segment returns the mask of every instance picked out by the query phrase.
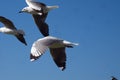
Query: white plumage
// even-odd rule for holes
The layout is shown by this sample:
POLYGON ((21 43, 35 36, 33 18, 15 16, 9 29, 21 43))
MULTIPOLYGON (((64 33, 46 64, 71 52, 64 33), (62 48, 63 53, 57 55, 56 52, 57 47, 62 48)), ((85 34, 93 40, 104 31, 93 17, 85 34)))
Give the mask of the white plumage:
POLYGON ((64 70, 66 66, 65 67, 66 61, 65 63, 66 59, 65 48, 67 47, 71 47, 71 48, 76 45, 79 45, 76 43, 74 43, 64 40, 54 37, 50 36, 49 36, 39 39, 33 43, 31 50, 31 56, 30 57, 31 61, 37 60, 41 55, 45 53, 45 52, 49 47, 50 51, 51 55, 52 55, 53 59, 58 67, 62 69, 63 70, 64 70))
POLYGON ((44 36, 49 36, 49 30, 48 25, 45 21, 49 11, 53 9, 58 8, 58 6, 46 6, 44 3, 38 2, 35 0, 26 0, 26 2, 28 6, 24 8, 20 11, 20 13, 23 12, 29 13, 32 14, 32 15, 37 26, 39 30, 43 35, 44 36))
POLYGON ((7 34, 8 34, 16 36, 17 39, 26 45, 27 45, 27 44, 23 36, 25 35, 24 31, 22 30, 17 30, 17 29, 12 22, 13 21, 8 20, 7 18, 0 16, 0 23, 1 21, 4 25, 5 26, 0 28, 0 32, 7 34))

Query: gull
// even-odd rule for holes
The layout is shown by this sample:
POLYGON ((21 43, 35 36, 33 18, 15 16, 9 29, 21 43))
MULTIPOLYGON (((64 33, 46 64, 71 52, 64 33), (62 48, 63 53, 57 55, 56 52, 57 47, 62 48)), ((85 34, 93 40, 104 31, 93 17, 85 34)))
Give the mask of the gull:
POLYGON ((2 16, 0 16, 0 23, 1 21, 4 25, 5 26, 0 28, 0 32, 7 34, 13 35, 21 42, 26 45, 27 45, 27 44, 23 36, 25 35, 24 31, 22 30, 17 30, 17 29, 12 22, 8 19, 2 16))
POLYGON ((47 49, 49 48, 50 52, 55 63, 62 71, 66 68, 66 54, 65 49, 66 47, 70 48, 74 48, 72 47, 78 45, 77 43, 73 43, 65 40, 50 36, 46 36, 48 37, 41 38, 34 42, 32 46, 30 56, 30 60, 33 61, 37 60, 40 56, 44 54, 47 49))
POLYGON ((37 26, 40 31, 43 35, 44 36, 49 36, 49 29, 47 25, 46 27, 47 22, 46 24, 45 21, 49 11, 53 9, 58 8, 58 6, 57 5, 53 6, 46 6, 46 4, 39 2, 38 2, 35 0, 26 0, 26 2, 28 6, 23 8, 19 13, 25 12, 31 14, 32 14, 32 15, 37 26))
POLYGON ((112 78, 112 80, 119 80, 113 76, 111 76, 112 78))

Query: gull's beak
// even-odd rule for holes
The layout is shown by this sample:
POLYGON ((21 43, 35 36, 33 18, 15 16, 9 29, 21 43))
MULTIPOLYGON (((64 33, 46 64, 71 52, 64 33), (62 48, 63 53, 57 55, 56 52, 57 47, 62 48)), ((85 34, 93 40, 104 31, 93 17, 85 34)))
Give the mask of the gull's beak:
POLYGON ((19 11, 18 13, 23 13, 23 11, 19 11))

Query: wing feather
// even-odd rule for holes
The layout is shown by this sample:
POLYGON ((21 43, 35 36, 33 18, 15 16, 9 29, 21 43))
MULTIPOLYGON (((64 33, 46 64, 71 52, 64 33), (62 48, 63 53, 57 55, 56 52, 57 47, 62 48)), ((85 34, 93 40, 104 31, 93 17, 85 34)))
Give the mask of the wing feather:
POLYGON ((44 36, 49 36, 49 28, 47 23, 45 23, 45 21, 47 14, 45 17, 37 15, 33 15, 34 20, 39 30, 43 35, 44 36))
POLYGON ((51 42, 50 40, 49 42, 49 40, 45 38, 40 38, 42 39, 39 39, 33 43, 31 50, 31 54, 30 57, 31 61, 37 60, 41 55, 43 55, 48 48, 51 42))
POLYGON ((13 23, 11 23, 13 22, 8 19, 4 17, 0 16, 0 22, 2 22, 5 26, 6 27, 12 29, 16 29, 13 23))
POLYGON ((52 56, 54 61, 59 68, 63 70, 66 68, 66 58, 65 47, 60 47, 62 48, 50 48, 50 52, 52 56))
POLYGON ((42 11, 42 7, 43 9, 46 5, 43 3, 37 2, 34 0, 35 1, 31 0, 26 0, 26 2, 28 5, 29 6, 35 9, 40 11, 41 9, 42 11))
POLYGON ((32 46, 31 51, 30 57, 31 61, 37 60, 41 55, 43 55, 50 45, 51 46, 57 39, 57 38, 49 36, 46 37, 42 38, 41 38, 34 42, 32 46))

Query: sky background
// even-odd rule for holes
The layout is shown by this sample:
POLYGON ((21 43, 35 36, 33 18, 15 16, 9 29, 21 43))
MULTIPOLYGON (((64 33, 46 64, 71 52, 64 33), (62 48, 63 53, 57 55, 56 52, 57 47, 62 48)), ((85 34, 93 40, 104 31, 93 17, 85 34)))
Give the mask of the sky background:
MULTIPOLYGON (((47 4, 48 5, 59 5, 59 8, 54 10, 50 11, 46 21, 49 25, 50 33, 50 35, 70 41, 79 43, 80 45, 73 48, 66 49, 67 57, 67 64, 66 68, 63 72, 57 67, 53 61, 51 56, 48 50, 41 58, 34 62, 30 62, 29 55, 30 57, 30 50, 33 43, 35 41, 38 39, 43 37, 37 28, 35 24, 31 15, 26 13, 20 13, 22 14, 17 13, 24 7, 27 6, 27 5, 24 0, 1 0, 0 3, 0 16, 3 16, 13 21, 17 28, 19 29, 23 29, 26 33, 25 39, 26 39, 28 45, 26 46, 20 42, 13 36, 0 33, 0 80, 111 80, 109 76, 114 76, 120 79, 120 0, 39 0, 39 1, 47 4)), ((3 25, 1 22, 0 24, 1 28, 3 25)))

